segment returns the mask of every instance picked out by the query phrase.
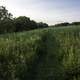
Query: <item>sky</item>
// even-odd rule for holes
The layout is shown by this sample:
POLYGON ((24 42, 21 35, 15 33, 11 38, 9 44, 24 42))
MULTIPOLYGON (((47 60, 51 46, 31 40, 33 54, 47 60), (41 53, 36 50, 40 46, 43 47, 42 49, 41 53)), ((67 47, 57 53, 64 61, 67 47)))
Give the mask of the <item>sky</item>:
POLYGON ((32 20, 34 20, 38 22, 44 22, 49 24, 50 25, 58 23, 67 22, 69 22, 80 21, 80 0, 0 0, 0 6, 2 6, 2 5, 6 7, 8 10, 8 11, 12 13, 14 17, 23 16, 31 17, 29 18, 32 20))

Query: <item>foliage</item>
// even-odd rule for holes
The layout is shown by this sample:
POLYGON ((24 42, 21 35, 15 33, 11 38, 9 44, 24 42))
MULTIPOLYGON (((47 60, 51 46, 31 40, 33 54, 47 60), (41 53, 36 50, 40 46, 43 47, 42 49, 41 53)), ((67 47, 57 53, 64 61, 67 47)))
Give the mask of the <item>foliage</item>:
MULTIPOLYGON (((14 18, 13 17, 11 13, 9 13, 7 9, 5 8, 7 7, 1 6, 0 7, 0 34, 8 33, 17 32, 30 31, 28 30, 38 29, 47 28, 50 26, 46 23, 41 22, 37 23, 36 21, 32 20, 30 20, 30 18, 25 16, 21 16, 14 18)), ((62 27, 67 26, 80 25, 80 22, 73 22, 71 23, 65 22, 57 24, 56 24, 50 27, 61 27, 64 26, 62 27)))
POLYGON ((80 25, 80 22, 72 22, 71 25, 80 25))
POLYGON ((0 6, 0 21, 5 20, 3 19, 10 18, 11 19, 12 18, 12 14, 10 13, 8 13, 8 11, 4 6, 0 6))
POLYGON ((68 26, 71 25, 67 22, 62 23, 56 24, 53 26, 58 27, 64 26, 68 26))
POLYGON ((11 13, 9 13, 7 9, 5 7, 1 6, 0 7, 0 33, 5 33, 18 32, 26 31, 35 29, 44 28, 48 27, 48 24, 42 22, 38 23, 33 20, 29 20, 31 19, 25 16, 20 16, 16 18, 13 18, 11 13))
POLYGON ((37 30, 25 32, 14 33, 10 34, 0 35, 0 80, 65 80, 67 79, 78 80, 80 79, 78 71, 80 67, 78 67, 80 64, 80 30, 80 26, 73 26, 65 28, 67 27, 52 28, 37 30), (76 76, 77 74, 77 78, 76 76))
POLYGON ((0 22, 0 32, 1 34, 4 33, 8 33, 16 31, 15 30, 14 23, 12 19, 7 18, 3 20, 0 22))
POLYGON ((49 26, 52 27, 63 27, 68 26, 66 27, 71 26, 75 26, 73 25, 77 26, 75 25, 80 25, 80 22, 74 22, 70 23, 68 22, 64 22, 62 23, 58 23, 54 25, 49 26))

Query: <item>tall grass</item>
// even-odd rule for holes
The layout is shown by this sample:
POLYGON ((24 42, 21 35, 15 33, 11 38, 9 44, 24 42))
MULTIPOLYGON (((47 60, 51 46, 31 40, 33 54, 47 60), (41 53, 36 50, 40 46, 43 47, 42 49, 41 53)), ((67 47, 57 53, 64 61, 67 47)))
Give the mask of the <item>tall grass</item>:
POLYGON ((36 30, 27 32, 15 33, 3 35, 0 35, 0 80, 35 80, 70 80, 78 80, 80 79, 79 75, 80 76, 79 70, 80 70, 80 35, 80 26, 71 26, 66 28, 64 27, 56 28, 52 28, 36 30), (33 78, 30 78, 31 77, 33 78))

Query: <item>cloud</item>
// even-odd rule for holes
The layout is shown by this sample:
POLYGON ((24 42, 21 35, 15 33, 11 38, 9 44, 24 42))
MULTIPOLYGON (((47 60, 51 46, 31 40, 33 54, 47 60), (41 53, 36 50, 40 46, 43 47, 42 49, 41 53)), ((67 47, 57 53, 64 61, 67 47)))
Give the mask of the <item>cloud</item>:
POLYGON ((58 22, 68 21, 72 21, 79 20, 80 13, 79 8, 80 10, 80 1, 78 0, 0 0, 0 4, 2 4, 6 6, 10 13, 11 12, 16 18, 16 16, 25 15, 23 16, 28 16, 32 19, 36 20, 37 21, 41 21, 46 22, 50 24, 58 22))

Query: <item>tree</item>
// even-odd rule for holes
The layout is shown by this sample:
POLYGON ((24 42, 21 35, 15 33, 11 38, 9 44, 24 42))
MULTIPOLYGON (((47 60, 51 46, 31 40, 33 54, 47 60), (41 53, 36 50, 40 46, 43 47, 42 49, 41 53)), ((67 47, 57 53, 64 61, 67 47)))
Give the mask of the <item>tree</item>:
POLYGON ((37 22, 38 28, 47 28, 48 26, 48 24, 42 22, 39 22, 38 24, 37 22))
POLYGON ((38 28, 37 23, 33 20, 31 20, 30 27, 31 25, 31 29, 37 29, 38 28))
POLYGON ((1 27, 0 25, 0 33, 8 33, 16 31, 15 30, 14 21, 11 19, 7 18, 3 20, 0 22, 1 27))
POLYGON ((15 32, 27 30, 30 30, 30 18, 29 18, 25 16, 20 16, 14 19, 14 20, 16 31, 15 32))
POLYGON ((29 20, 31 19, 25 16, 20 16, 14 19, 16 30, 15 32, 22 31, 26 31, 40 28, 44 28, 48 27, 48 24, 42 22, 38 23, 37 23, 33 20, 29 20))
POLYGON ((64 22, 64 23, 55 24, 55 27, 67 26, 70 25, 68 22, 64 22))
POLYGON ((71 25, 80 25, 80 22, 72 22, 71 25))
POLYGON ((10 18, 11 19, 12 18, 12 14, 8 12, 8 11, 5 7, 1 6, 0 7, 0 21, 5 19, 6 18, 10 18))
POLYGON ((1 6, 0 7, 0 33, 13 32, 13 26, 14 28, 13 23, 12 14, 8 12, 8 11, 5 7, 1 6))
POLYGON ((19 32, 31 30, 35 29, 44 28, 48 27, 48 24, 42 22, 38 23, 33 20, 29 20, 31 19, 25 16, 20 16, 16 18, 13 18, 11 13, 9 13, 7 9, 3 6, 0 6, 0 33, 4 33, 13 32, 19 32))

